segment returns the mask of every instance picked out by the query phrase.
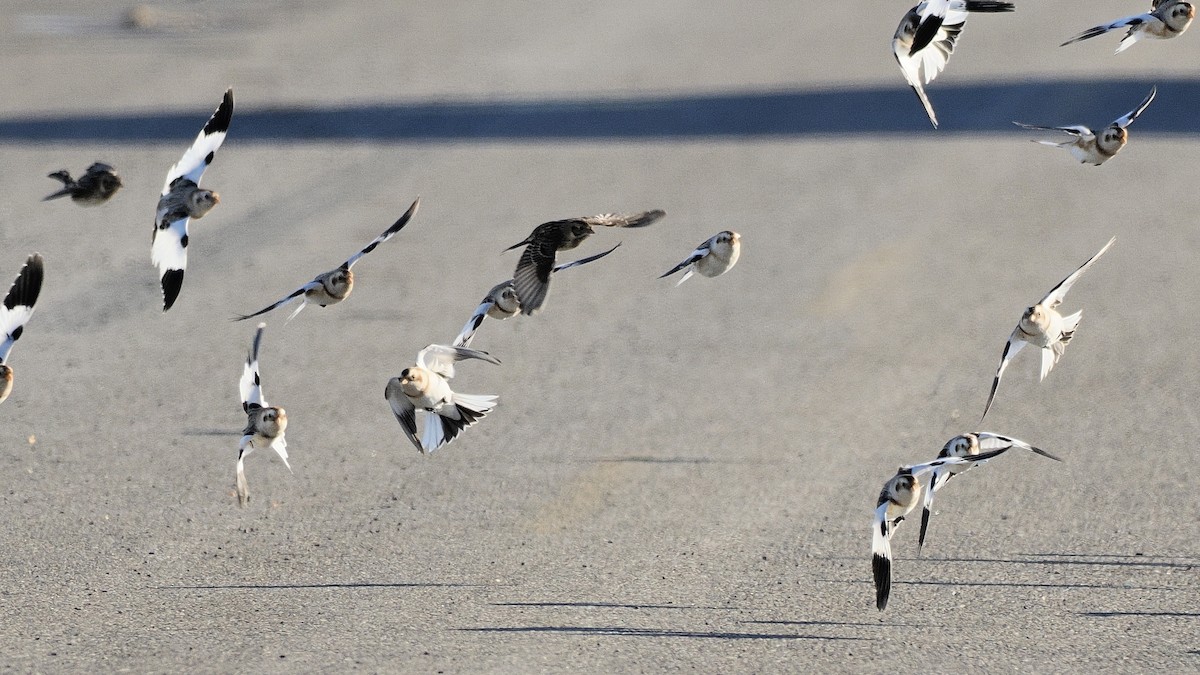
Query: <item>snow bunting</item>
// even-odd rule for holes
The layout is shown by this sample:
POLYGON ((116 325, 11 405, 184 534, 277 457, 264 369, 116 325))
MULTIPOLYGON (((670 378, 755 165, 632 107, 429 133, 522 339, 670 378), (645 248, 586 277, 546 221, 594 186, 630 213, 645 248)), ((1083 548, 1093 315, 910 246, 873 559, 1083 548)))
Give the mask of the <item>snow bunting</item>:
POLYGON ((524 314, 534 314, 543 304, 549 288, 550 277, 558 251, 573 249, 594 233, 594 226, 637 228, 650 225, 664 216, 665 212, 661 210, 653 210, 630 215, 608 214, 548 222, 538 226, 526 239, 504 250, 509 250, 522 246, 526 246, 519 260, 513 276, 513 283, 524 314))
POLYGON ((202 218, 221 200, 215 191, 198 188, 201 178, 227 134, 233 111, 233 88, 225 92, 222 103, 207 122, 192 145, 169 171, 158 203, 152 241, 152 262, 159 270, 164 302, 163 312, 171 308, 179 294, 187 264, 188 228, 189 218, 202 218))
POLYGON ((89 166, 84 175, 77 180, 73 179, 66 169, 49 174, 48 177, 62 182, 64 187, 60 190, 45 197, 43 202, 69 195, 75 203, 85 206, 92 206, 104 204, 124 185, 113 167, 105 163, 97 162, 89 166))
POLYGON ((696 272, 706 277, 716 277, 730 270, 736 263, 740 255, 740 235, 736 232, 726 230, 721 232, 699 245, 690 256, 659 278, 664 278, 673 274, 685 267, 689 268, 676 284, 680 285, 696 272))
MULTIPOLYGON (((1060 458, 1018 439, 988 432, 975 432, 955 436, 944 445, 938 456, 939 459, 951 457, 973 459, 985 451, 998 450, 1002 453, 1015 447, 1061 462, 1060 458)), ((972 468, 982 461, 973 461, 968 464, 953 464, 941 466, 934 469, 931 475, 928 489, 924 491, 918 547, 919 556, 925 539, 935 492, 948 483, 951 478, 972 468)))
POLYGON ((41 289, 44 273, 43 259, 40 254, 34 253, 28 257, 0 307, 0 335, 3 339, 0 343, 0 403, 6 400, 11 392, 13 384, 13 369, 6 362, 15 343, 23 334, 24 326, 30 318, 41 289))
POLYGON ((236 481, 239 504, 245 506, 249 500, 248 487, 244 473, 244 458, 257 448, 270 448, 276 451, 290 472, 285 434, 288 421, 285 409, 278 406, 270 406, 264 397, 259 370, 259 356, 262 338, 266 324, 261 322, 257 328, 239 385, 241 399, 244 411, 247 415, 247 421, 239 447, 236 471, 236 481))
POLYGON ((1195 17, 1195 5, 1183 0, 1153 0, 1150 12, 1126 17, 1107 24, 1096 26, 1086 30, 1060 45, 1063 46, 1102 35, 1107 32, 1126 27, 1128 30, 1114 53, 1120 53, 1142 39, 1168 39, 1179 35, 1186 31, 1195 17))
POLYGON ((399 376, 391 379, 385 389, 385 396, 405 434, 421 453, 431 452, 450 443, 466 428, 491 411, 496 405, 497 395, 467 395, 453 392, 448 382, 454 375, 454 362, 473 358, 499 365, 499 360, 484 352, 467 348, 431 344, 418 353, 415 365, 405 368, 399 376), (425 411, 425 427, 421 439, 417 437, 416 412, 418 408, 425 411))
POLYGON ((1148 96, 1134 109, 1114 121, 1097 136, 1092 130, 1085 126, 1080 125, 1061 127, 1050 127, 1030 125, 1014 121, 1017 126, 1028 129, 1066 132, 1075 138, 1064 142, 1045 141, 1034 141, 1040 144, 1068 149, 1076 160, 1082 163, 1099 166, 1119 152, 1128 141, 1127 127, 1146 109, 1157 93, 1154 86, 1148 96))
POLYGON ((891 584, 891 557, 890 541, 895 529, 917 505, 924 489, 920 478, 940 467, 960 465, 972 465, 998 455, 1008 448, 982 453, 969 459, 954 457, 941 458, 925 464, 900 467, 896 475, 885 483, 878 498, 873 525, 872 554, 872 567, 876 590, 876 604, 880 611, 885 609, 889 599, 891 584))
POLYGON ((1057 285, 1035 305, 1026 309, 1003 349, 1000 363, 992 385, 981 421, 990 409, 1002 376, 1012 359, 1027 343, 1041 348, 1041 365, 1039 382, 1043 380, 1061 357, 1067 345, 1073 336, 1081 317, 1081 310, 1064 318, 1056 309, 1064 299, 1066 294, 1083 273, 1115 243, 1115 236, 1104 247, 1074 272, 1057 285))
POLYGON ((311 281, 274 303, 252 314, 235 317, 234 320, 245 320, 271 311, 292 301, 299 300, 299 304, 286 320, 291 321, 310 301, 322 307, 341 302, 350 295, 354 287, 354 276, 351 269, 358 260, 395 235, 406 225, 416 212, 420 202, 419 197, 400 218, 374 240, 335 269, 320 274, 311 281))
MULTIPOLYGON (((510 279, 493 287, 485 297, 464 326, 461 332, 450 345, 454 347, 469 347, 476 332, 487 316, 499 320, 505 320, 521 312, 521 305, 512 280, 510 279)), ((619 244, 606 251, 568 263, 557 265, 552 269, 552 273, 586 264, 604 257, 613 252, 619 244)))
POLYGON ((934 128, 938 128, 938 121, 932 105, 924 90, 924 85, 933 81, 945 67, 962 31, 969 12, 1012 12, 1015 8, 1012 3, 986 0, 924 0, 905 14, 894 35, 892 45, 894 55, 907 82, 919 98, 934 128))

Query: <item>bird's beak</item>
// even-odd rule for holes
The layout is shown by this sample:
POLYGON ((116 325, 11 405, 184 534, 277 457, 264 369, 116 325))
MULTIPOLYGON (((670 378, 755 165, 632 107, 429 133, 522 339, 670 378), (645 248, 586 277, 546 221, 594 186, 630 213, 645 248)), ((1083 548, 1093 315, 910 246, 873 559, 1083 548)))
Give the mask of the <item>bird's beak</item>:
POLYGON ((221 200, 219 194, 213 191, 212 196, 214 204, 219 204, 221 200))

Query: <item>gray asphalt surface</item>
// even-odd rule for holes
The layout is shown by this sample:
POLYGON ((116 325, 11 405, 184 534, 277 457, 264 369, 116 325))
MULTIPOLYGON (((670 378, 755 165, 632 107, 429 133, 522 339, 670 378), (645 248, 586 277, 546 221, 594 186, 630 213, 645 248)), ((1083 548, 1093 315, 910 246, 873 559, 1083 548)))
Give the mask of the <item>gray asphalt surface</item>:
POLYGON ((6 285, 30 251, 46 256, 46 288, 12 359, 17 386, 0 411, 3 523, 0 527, 0 660, 9 671, 822 672, 1197 671, 1200 667, 1200 562, 1196 452, 1200 334, 1195 119, 1200 37, 1193 33, 1112 56, 1116 35, 1058 49, 1077 30, 1139 10, 1126 2, 1022 4, 1014 15, 973 18, 947 71, 928 91, 951 133, 933 133, 891 58, 888 41, 906 6, 857 8, 835 18, 819 3, 493 3, 213 1, 152 3, 152 29, 123 29, 124 2, 6 2, 0 33, 0 277, 6 285), (451 340, 489 287, 510 275, 518 254, 500 252, 546 219, 663 208, 669 216, 648 230, 601 232, 575 251, 580 257, 623 242, 608 259, 558 276, 543 314, 484 324, 475 342, 504 364, 462 363, 455 389, 500 395, 499 408, 450 447, 422 457, 406 442, 381 393, 424 345, 451 340), (941 491, 923 557, 915 556, 916 523, 902 525, 894 542, 896 583, 886 613, 874 609, 869 524, 878 489, 900 464, 928 461, 952 435, 974 429, 1005 339, 1022 311, 1116 234, 1117 244, 1073 289, 1062 309, 1085 317, 1061 364, 1039 385, 1035 354, 1022 353, 1007 373, 985 427, 1031 441, 1067 461, 1007 455, 941 491), (232 486, 241 415, 236 386, 254 325, 227 319, 263 306, 347 257, 393 221, 420 194, 423 207, 406 230, 356 265, 355 295, 342 306, 269 316, 261 370, 268 399, 287 408, 293 473, 263 451, 246 461, 253 502, 239 510, 232 486), (163 316, 148 237, 160 183, 231 84, 238 102, 230 135, 204 179, 224 200, 192 229, 189 268, 179 303, 163 316), (1132 129, 1131 145, 1103 168, 1085 167, 1011 129, 967 120, 1032 105, 1027 122, 1104 124, 1134 105, 1154 81, 1174 81, 1132 129), (38 201, 56 187, 44 174, 104 159, 119 168, 127 187, 101 209, 38 201), (742 261, 720 279, 656 280, 704 239, 727 227, 743 234, 742 261), (388 126, 475 105, 435 133, 387 133, 388 126), (694 96, 728 97, 715 123, 685 126, 694 96), (626 133, 587 132, 604 101, 614 101, 626 133), (668 107, 677 123, 632 124, 640 100, 668 107), (844 118, 844 128, 815 117, 804 127, 812 92, 844 118), (853 110, 838 95, 877 90, 888 104, 853 110), (795 94, 762 130, 759 105, 780 91, 795 94), (1078 81, 1069 98, 1045 100, 1046 82, 1078 81), (362 134, 331 133, 339 111, 358 120, 362 134), (271 120, 270 110, 311 115, 271 120))

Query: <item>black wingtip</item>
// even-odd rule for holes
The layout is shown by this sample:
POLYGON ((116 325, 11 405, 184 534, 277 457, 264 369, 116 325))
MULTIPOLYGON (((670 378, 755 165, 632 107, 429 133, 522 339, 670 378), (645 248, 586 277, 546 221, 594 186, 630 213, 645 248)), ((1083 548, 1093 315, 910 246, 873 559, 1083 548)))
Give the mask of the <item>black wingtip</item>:
POLYGON ((174 304, 180 292, 182 286, 184 275, 184 270, 180 269, 167 269, 161 279, 161 283, 163 294, 163 312, 168 311, 174 304))
POLYGON ((918 557, 920 556, 923 546, 931 513, 928 508, 923 508, 922 512, 917 553, 918 557))
POLYGON ((203 128, 203 133, 207 135, 220 132, 227 132, 230 126, 234 107, 233 90, 231 86, 225 93, 221 104, 203 128))
POLYGON ((1064 461, 1055 455, 1048 452, 1039 448, 1031 446, 1031 449, 1034 453, 1055 461, 1062 462, 1064 461))
POLYGON ((874 555, 872 562, 873 573, 876 589, 876 606, 879 611, 885 610, 889 599, 891 583, 891 562, 888 558, 878 555, 874 555))
POLYGON ((930 44, 943 23, 943 17, 934 15, 929 17, 918 25, 914 35, 912 44, 908 55, 911 57, 926 47, 930 44))
POLYGON ((4 307, 10 310, 18 306, 34 307, 39 296, 44 276, 44 260, 39 253, 34 253, 28 257, 25 264, 19 272, 17 277, 4 300, 4 307))

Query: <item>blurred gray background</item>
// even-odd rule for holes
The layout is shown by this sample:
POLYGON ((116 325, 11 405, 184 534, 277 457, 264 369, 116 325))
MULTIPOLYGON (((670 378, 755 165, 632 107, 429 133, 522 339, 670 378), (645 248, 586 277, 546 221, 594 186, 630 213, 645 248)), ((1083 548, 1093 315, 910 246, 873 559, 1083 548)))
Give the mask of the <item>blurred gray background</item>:
POLYGON ((889 41, 908 4, 633 2, 74 2, 0 2, 0 284, 35 250, 46 256, 46 288, 13 356, 15 390, 0 412, 2 649, 11 671, 775 672, 1200 670, 1200 589, 1195 455, 1199 276, 1195 275, 1200 35, 1140 44, 1114 57, 1119 34, 1058 48, 1079 30, 1145 9, 1134 2, 1018 3, 1017 13, 972 17, 946 72, 927 88, 943 126, 934 132, 892 58, 889 41), (652 208, 669 214, 651 229, 601 231, 564 260, 624 244, 606 260, 557 276, 543 314, 484 324, 474 343, 504 364, 461 363, 455 389, 501 396, 497 410, 446 449, 421 457, 403 436, 381 392, 427 343, 450 342, 488 288, 511 275, 518 253, 500 253, 548 219, 652 208), (876 612, 869 563, 870 520, 879 488, 900 464, 931 460, 950 436, 975 429, 1004 342, 1021 313, 1116 234, 1118 242, 1071 291, 1062 309, 1085 317, 1063 360, 1041 385, 1031 349, 1009 368, 985 428, 1028 440, 1066 460, 1007 454, 940 491, 923 557, 915 555, 916 522, 898 529, 891 606, 876 612), (343 305, 269 316, 261 368, 267 399, 288 409, 293 475, 269 452, 246 460, 253 502, 239 510, 232 485, 242 415, 236 388, 254 325, 227 319, 262 307, 343 260, 395 220, 418 194, 423 204, 410 226, 356 265, 357 291, 343 305), (237 101, 230 135, 203 180, 223 202, 192 227, 188 274, 178 304, 164 316, 148 247, 158 189, 230 85, 237 101), (1105 125, 1137 104, 1154 83, 1160 90, 1120 155, 1100 168, 1080 165, 1010 123, 1105 125), (126 187, 103 208, 38 201, 56 188, 46 173, 112 162, 126 187), (743 258, 729 274, 682 284, 656 278, 722 228, 743 234, 743 258))

